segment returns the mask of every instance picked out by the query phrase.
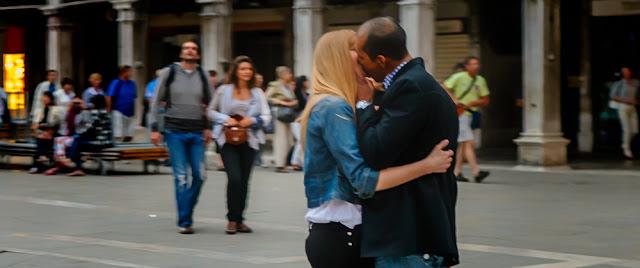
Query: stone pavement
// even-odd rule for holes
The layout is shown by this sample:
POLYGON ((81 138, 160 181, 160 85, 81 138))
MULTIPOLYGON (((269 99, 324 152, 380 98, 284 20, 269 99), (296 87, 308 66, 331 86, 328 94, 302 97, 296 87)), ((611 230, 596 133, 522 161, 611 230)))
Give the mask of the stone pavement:
MULTIPOLYGON (((187 236, 176 234, 174 201, 171 178, 166 167, 160 175, 139 174, 140 166, 135 162, 129 165, 118 164, 116 168, 124 171, 105 177, 92 175, 78 178, 59 176, 28 175, 23 171, 0 170, 0 267, 304 267, 308 267, 304 252, 306 225, 303 219, 305 204, 301 173, 277 174, 270 170, 257 168, 251 181, 249 209, 246 214, 247 222, 257 232, 232 236, 224 234, 225 221, 225 173, 210 171, 196 213, 196 235, 187 236)), ((640 267, 640 176, 629 171, 564 171, 543 173, 515 171, 510 168, 495 166, 491 176, 485 184, 461 183, 458 207, 458 229, 463 267, 497 268, 503 267, 640 267)))

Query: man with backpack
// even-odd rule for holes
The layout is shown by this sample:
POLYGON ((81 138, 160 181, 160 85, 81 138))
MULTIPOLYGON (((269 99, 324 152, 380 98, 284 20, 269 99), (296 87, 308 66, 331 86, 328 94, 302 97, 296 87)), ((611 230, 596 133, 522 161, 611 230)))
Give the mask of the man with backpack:
POLYGON ((168 149, 174 177, 175 189, 178 212, 178 220, 179 234, 193 234, 193 211, 197 203, 201 188, 206 178, 204 155, 206 144, 211 140, 211 123, 207 116, 206 109, 211 99, 211 86, 204 71, 197 63, 200 58, 198 45, 194 42, 190 41, 182 44, 180 57, 181 61, 163 69, 159 75, 154 98, 151 104, 151 110, 149 118, 152 130, 151 139, 152 143, 158 145, 161 139, 161 131, 163 131, 168 149), (158 121, 164 119, 164 129, 160 131, 158 121), (165 108, 165 113, 161 115, 158 111, 163 104, 165 108), (191 168, 191 179, 188 175, 188 168, 191 168))
POLYGON ((135 114, 135 101, 137 97, 137 88, 135 82, 130 79, 133 73, 131 66, 126 65, 119 67, 119 77, 111 82, 108 88, 106 99, 108 111, 112 112, 113 132, 114 138, 116 142, 128 142, 132 141, 135 124, 134 116, 135 114))

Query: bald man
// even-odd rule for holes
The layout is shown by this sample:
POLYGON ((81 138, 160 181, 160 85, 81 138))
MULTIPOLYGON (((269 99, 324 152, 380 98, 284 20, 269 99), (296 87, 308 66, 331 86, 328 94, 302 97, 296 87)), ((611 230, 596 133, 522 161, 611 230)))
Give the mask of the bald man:
MULTIPOLYGON (((400 25, 390 18, 375 18, 364 23, 357 33, 356 49, 359 63, 367 75, 384 85, 384 91, 360 90, 357 106, 358 136, 361 153, 368 164, 377 170, 407 164, 426 157, 436 144, 445 138, 450 141, 449 149, 457 150, 458 121, 453 101, 434 78, 425 71, 424 60, 410 56, 406 47, 406 34, 400 25)), ((457 195, 457 185, 452 166, 446 173, 428 175, 398 187, 377 193, 373 198, 363 201, 362 257, 376 257, 376 267, 449 267, 459 263, 459 255, 456 243, 455 206, 457 195)))

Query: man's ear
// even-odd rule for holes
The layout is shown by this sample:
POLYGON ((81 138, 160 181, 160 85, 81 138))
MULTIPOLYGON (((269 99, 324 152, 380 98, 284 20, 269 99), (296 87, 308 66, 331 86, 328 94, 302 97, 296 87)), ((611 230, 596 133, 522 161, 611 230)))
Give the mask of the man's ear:
POLYGON ((375 60, 377 64, 384 68, 386 65, 386 61, 387 61, 385 56, 381 55, 377 55, 375 60))

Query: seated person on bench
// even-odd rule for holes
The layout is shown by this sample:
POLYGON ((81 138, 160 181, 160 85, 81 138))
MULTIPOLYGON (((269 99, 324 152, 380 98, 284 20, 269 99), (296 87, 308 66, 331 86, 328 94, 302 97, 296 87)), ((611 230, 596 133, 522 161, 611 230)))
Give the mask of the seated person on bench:
POLYGON ((109 114, 106 110, 106 103, 103 96, 94 96, 91 100, 92 102, 91 109, 85 109, 85 105, 80 98, 74 98, 69 108, 64 125, 61 129, 63 136, 55 138, 56 142, 55 146, 56 160, 58 164, 56 168, 51 169, 46 173, 49 175, 55 174, 61 167, 68 171, 67 176, 81 176, 85 175, 82 168, 81 152, 95 152, 112 146, 111 123, 109 114))
POLYGON ((40 100, 42 105, 34 110, 32 121, 32 128, 36 142, 36 152, 33 158, 33 165, 29 172, 32 174, 42 172, 50 161, 50 157, 49 153, 53 147, 53 138, 59 127, 64 113, 62 109, 54 105, 54 98, 52 93, 45 91, 40 100))
POLYGON ((66 152, 69 147, 70 149, 76 134, 76 127, 80 122, 81 117, 79 115, 83 112, 84 106, 82 99, 76 96, 72 98, 71 102, 67 105, 66 109, 65 118, 61 125, 58 132, 59 136, 54 138, 54 146, 53 144, 54 152, 55 166, 45 172, 45 175, 54 175, 61 169, 69 170, 73 168, 73 163, 67 156, 66 152))
POLYGON ((89 109, 84 110, 81 114, 75 129, 76 133, 75 137, 71 146, 68 150, 68 155, 74 166, 72 172, 67 175, 71 176, 83 176, 82 163, 82 152, 97 152, 103 149, 113 147, 113 138, 111 126, 111 115, 106 109, 106 101, 104 96, 100 95, 96 95, 90 99, 91 104, 89 109))

